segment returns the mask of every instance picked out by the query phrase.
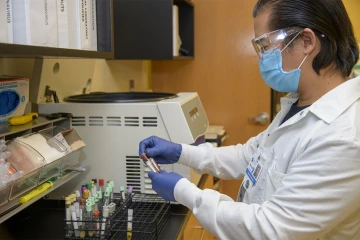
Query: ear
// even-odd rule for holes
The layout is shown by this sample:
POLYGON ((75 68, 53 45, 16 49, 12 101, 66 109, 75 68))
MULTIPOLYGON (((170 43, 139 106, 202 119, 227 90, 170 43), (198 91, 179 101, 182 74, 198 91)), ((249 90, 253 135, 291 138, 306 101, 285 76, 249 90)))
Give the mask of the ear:
POLYGON ((301 35, 303 40, 304 50, 304 54, 308 55, 312 53, 315 50, 317 43, 318 45, 315 33, 309 28, 305 28, 302 33, 301 35))

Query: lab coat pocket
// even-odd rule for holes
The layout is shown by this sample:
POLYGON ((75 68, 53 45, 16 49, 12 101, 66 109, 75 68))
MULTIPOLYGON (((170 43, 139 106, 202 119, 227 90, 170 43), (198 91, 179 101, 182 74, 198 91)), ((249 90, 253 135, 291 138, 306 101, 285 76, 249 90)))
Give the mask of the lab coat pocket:
POLYGON ((267 172, 267 180, 266 189, 265 200, 268 200, 273 194, 276 190, 282 186, 282 180, 286 174, 282 173, 276 171, 276 161, 275 159, 267 172))

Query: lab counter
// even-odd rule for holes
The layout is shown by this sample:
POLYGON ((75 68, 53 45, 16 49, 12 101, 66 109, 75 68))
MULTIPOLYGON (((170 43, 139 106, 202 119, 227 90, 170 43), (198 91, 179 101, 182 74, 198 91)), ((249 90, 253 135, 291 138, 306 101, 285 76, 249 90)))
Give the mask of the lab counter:
MULTIPOLYGON (((50 200, 40 199, 29 207, 18 213, 0 225, 0 239, 18 240, 25 239, 64 239, 64 220, 65 212, 64 205, 65 205, 63 200, 50 200)), ((179 204, 172 204, 170 208, 170 215, 158 238, 160 240, 166 240, 183 239, 183 232, 191 214, 191 211, 179 204)), ((208 176, 205 174, 200 177, 197 186, 202 189, 208 176)), ((114 240, 121 239, 114 236, 114 240)))

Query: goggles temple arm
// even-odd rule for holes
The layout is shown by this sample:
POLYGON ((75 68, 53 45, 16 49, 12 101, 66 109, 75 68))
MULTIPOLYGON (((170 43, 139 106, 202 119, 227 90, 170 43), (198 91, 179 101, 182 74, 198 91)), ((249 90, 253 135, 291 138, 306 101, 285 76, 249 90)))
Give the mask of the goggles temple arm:
POLYGON ((297 33, 295 37, 281 50, 281 54, 295 39, 296 39, 298 35, 302 33, 304 31, 299 31, 301 32, 297 33))

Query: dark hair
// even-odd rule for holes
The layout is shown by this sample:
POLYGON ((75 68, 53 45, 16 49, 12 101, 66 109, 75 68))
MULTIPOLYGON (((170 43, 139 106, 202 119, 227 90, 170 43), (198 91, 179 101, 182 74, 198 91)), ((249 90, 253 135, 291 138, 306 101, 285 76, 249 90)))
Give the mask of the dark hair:
POLYGON ((352 25, 345 8, 341 0, 258 0, 254 8, 253 13, 254 18, 261 12, 267 9, 271 10, 268 26, 271 31, 295 26, 312 29, 321 42, 321 49, 319 53, 315 58, 312 64, 314 71, 320 75, 320 70, 329 66, 334 62, 333 70, 339 70, 344 77, 349 76, 359 57, 359 50, 355 39, 352 25))

